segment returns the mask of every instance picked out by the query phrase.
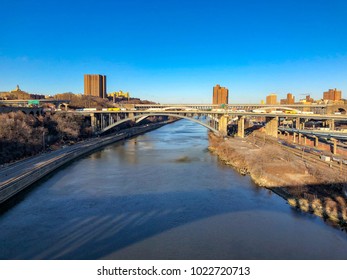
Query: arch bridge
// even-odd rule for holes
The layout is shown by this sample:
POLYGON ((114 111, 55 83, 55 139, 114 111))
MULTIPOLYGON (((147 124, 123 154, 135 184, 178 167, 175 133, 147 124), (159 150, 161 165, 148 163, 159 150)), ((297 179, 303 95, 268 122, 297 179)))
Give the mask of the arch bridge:
POLYGON ((333 131, 335 121, 346 121, 346 115, 309 114, 304 112, 298 113, 288 112, 272 112, 268 113, 260 112, 247 112, 243 110, 235 111, 218 109, 193 109, 195 110, 188 109, 183 106, 170 106, 172 107, 155 108, 144 110, 139 110, 133 109, 115 112, 111 111, 104 111, 74 112, 80 114, 86 114, 90 116, 92 129, 95 134, 101 134, 106 132, 119 125, 128 121, 133 121, 138 123, 147 118, 152 117, 164 116, 182 119, 186 119, 199 124, 220 135, 227 135, 228 131, 228 124, 232 122, 238 125, 237 135, 243 138, 245 129, 245 118, 261 118, 265 120, 264 130, 266 134, 274 137, 278 137, 278 128, 281 121, 290 119, 295 123, 295 127, 298 128, 305 125, 308 120, 320 120, 326 122, 333 131), (201 117, 206 117, 208 122, 201 121, 201 117))
POLYGON ((150 110, 139 113, 135 112, 125 112, 117 114, 106 113, 102 114, 92 113, 92 117, 91 121, 93 129, 97 134, 102 134, 123 123, 130 121, 134 121, 137 123, 141 122, 141 121, 150 117, 157 117, 161 116, 170 117, 181 119, 186 119, 193 122, 197 123, 207 128, 216 134, 220 134, 221 130, 220 123, 220 119, 214 117, 214 119, 211 115, 204 113, 197 113, 183 110, 175 111, 169 110, 171 111, 148 111, 150 110), (208 117, 211 119, 209 124, 199 120, 203 117, 208 117))

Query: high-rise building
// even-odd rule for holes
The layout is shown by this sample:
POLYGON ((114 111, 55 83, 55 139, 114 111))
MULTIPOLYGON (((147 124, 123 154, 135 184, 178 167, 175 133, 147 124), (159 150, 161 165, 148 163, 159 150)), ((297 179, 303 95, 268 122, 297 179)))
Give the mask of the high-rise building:
POLYGON ((266 104, 270 105, 274 105, 277 104, 277 95, 275 94, 271 94, 267 96, 266 97, 266 104))
POLYGON ((214 88, 213 86, 213 104, 228 104, 228 93, 229 93, 228 89, 224 87, 219 87, 221 86, 217 84, 214 88))
POLYGON ((295 102, 295 96, 294 98, 293 94, 289 93, 288 92, 287 97, 286 99, 280 99, 280 104, 294 104, 295 102))
POLYGON ((96 96, 101 98, 105 98, 107 97, 106 86, 106 77, 105 75, 93 74, 85 74, 84 77, 84 94, 87 95, 96 96))
POLYGON ((338 91, 335 87, 335 89, 330 89, 326 92, 323 93, 323 100, 328 100, 337 101, 341 100, 342 94, 342 93, 339 89, 338 91))
POLYGON ((287 95, 287 104, 294 104, 295 102, 295 96, 294 98, 293 94, 289 93, 287 95))

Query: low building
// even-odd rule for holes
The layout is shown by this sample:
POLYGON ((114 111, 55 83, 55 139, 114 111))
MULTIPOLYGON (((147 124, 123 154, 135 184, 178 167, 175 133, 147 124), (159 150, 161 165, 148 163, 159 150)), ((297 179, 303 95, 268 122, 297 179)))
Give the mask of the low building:
POLYGON ((124 92, 121 90, 117 91, 119 92, 114 92, 108 93, 108 95, 113 97, 120 98, 124 98, 129 99, 130 97, 130 96, 129 92, 124 92))

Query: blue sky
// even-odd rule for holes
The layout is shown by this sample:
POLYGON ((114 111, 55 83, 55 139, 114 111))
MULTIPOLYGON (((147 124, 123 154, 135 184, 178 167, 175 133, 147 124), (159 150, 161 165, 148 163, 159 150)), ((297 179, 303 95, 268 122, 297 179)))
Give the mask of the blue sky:
POLYGON ((14 89, 18 83, 23 90, 34 93, 51 94, 70 91, 76 93, 83 93, 83 73, 107 75, 107 91, 121 90, 130 92, 132 96, 164 103, 210 103, 212 98, 212 88, 216 83, 229 88, 229 102, 234 103, 258 102, 270 93, 277 93, 281 99, 290 91, 299 99, 305 94, 321 99, 323 91, 335 87, 343 91, 343 98, 347 93, 347 1, 343 0, 279 0, 275 1, 259 0, 199 0, 86 0, 82 1, 0 0, 1 13, 0 22, 0 91, 14 89))

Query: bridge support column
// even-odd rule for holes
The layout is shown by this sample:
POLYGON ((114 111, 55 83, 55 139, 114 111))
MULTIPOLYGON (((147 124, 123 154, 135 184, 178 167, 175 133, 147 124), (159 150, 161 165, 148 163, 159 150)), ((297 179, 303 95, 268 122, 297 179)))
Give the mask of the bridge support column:
POLYGON ((335 121, 332 119, 328 121, 328 125, 330 130, 335 130, 335 121))
POLYGON ((296 143, 296 137, 297 133, 295 132, 293 132, 293 143, 296 143))
POLYGON ((306 146, 307 142, 307 138, 305 135, 303 138, 303 145, 306 146))
POLYGON ((296 129, 300 129, 300 117, 297 117, 295 123, 295 127, 296 129))
POLYGON ((302 143, 301 144, 302 140, 302 135, 300 132, 298 135, 298 144, 301 145, 302 143))
POLYGON ((278 118, 277 116, 275 117, 266 117, 265 132, 268 135, 273 137, 278 138, 278 118))
POLYGON ((94 113, 91 113, 90 115, 91 119, 91 123, 92 133, 94 134, 97 130, 97 121, 94 113))
POLYGON ((332 152, 335 156, 337 153, 337 139, 331 138, 331 139, 333 142, 333 150, 332 152))
POLYGON ((129 113, 128 116, 130 118, 134 118, 134 113, 129 113))
POLYGON ((227 115, 223 115, 219 120, 219 122, 218 129, 220 133, 224 136, 227 136, 228 130, 227 132, 228 119, 229 119, 227 115))
POLYGON ((238 127, 237 136, 241 138, 244 138, 244 131, 245 125, 245 121, 244 117, 239 117, 238 122, 237 120, 238 127))
POLYGON ((318 147, 319 143, 319 139, 318 141, 319 138, 317 136, 313 136, 314 140, 314 146, 317 147, 318 147))
POLYGON ((104 114, 100 114, 101 121, 100 119, 101 131, 105 126, 105 115, 104 114))

